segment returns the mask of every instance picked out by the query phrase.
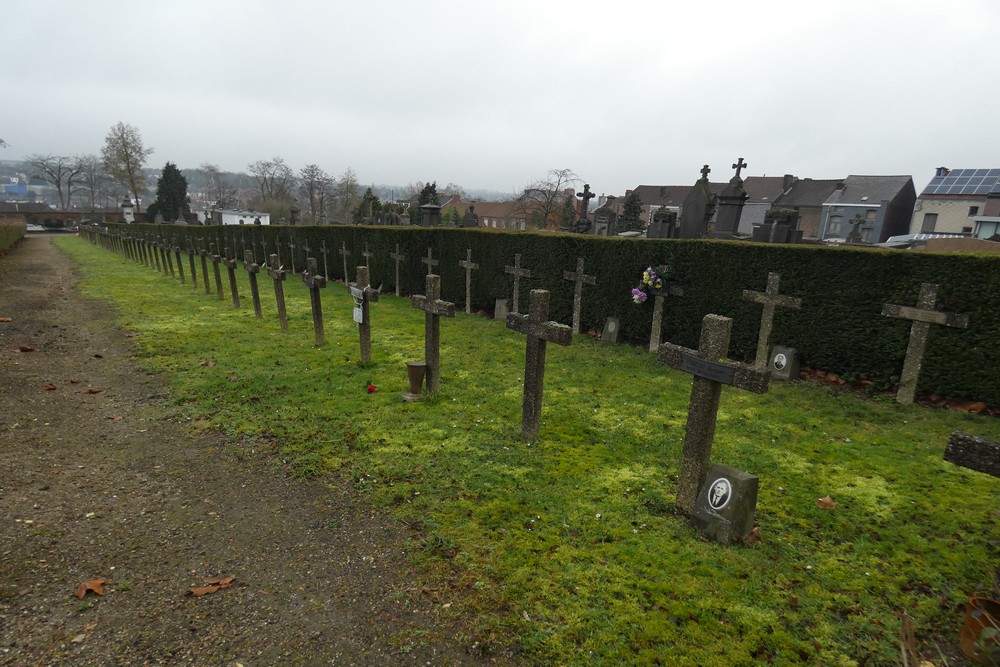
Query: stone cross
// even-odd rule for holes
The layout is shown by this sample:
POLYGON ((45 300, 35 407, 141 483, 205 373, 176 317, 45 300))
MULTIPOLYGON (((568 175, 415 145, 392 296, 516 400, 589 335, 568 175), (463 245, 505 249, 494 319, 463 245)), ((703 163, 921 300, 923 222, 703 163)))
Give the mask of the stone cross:
POLYGON ((936 304, 938 285, 923 282, 919 295, 916 308, 892 304, 884 304, 882 315, 893 318, 913 320, 897 396, 898 403, 913 403, 923 355, 926 347, 927 338, 931 324, 962 328, 968 328, 969 318, 968 314, 947 313, 933 309, 936 304))
POLYGON ((155 266, 155 270, 159 272, 166 269, 161 269, 160 254, 161 256, 158 239, 154 239, 148 242, 150 251, 152 255, 155 266))
POLYGON ((351 254, 346 247, 346 243, 342 240, 342 248, 337 252, 342 255, 344 276, 344 281, 346 285, 349 281, 347 270, 347 257, 351 254))
POLYGON ((439 388, 440 358, 439 352, 440 336, 440 316, 455 317, 455 304, 440 299, 440 276, 429 273, 426 277, 426 294, 411 296, 411 306, 425 311, 425 355, 427 386, 428 393, 436 393, 439 388))
POLYGON ((205 248, 204 239, 199 239, 200 245, 198 251, 201 261, 202 272, 205 294, 211 294, 211 287, 209 283, 207 258, 209 253, 205 248))
POLYGON ((530 296, 529 315, 511 313, 507 314, 506 327, 527 335, 524 380, 524 391, 522 415, 522 437, 527 440, 535 439, 539 435, 544 378, 546 346, 547 340, 566 347, 572 343, 572 332, 570 327, 548 320, 550 293, 546 290, 532 290, 530 296))
POLYGON ((295 248, 297 247, 294 242, 294 238, 289 234, 289 239, 287 243, 289 249, 290 261, 291 272, 294 276, 296 273, 296 265, 295 248))
POLYGON ((172 249, 174 253, 179 279, 181 284, 184 284, 185 280, 184 275, 184 270, 181 257, 181 248, 175 237, 172 241, 172 249))
POLYGON ((169 273, 170 277, 174 277, 174 272, 172 260, 169 252, 169 248, 166 239, 159 237, 158 240, 158 246, 160 254, 163 260, 162 266, 165 276, 169 273))
POLYGON ((727 385, 755 393, 767 393, 770 374, 767 369, 727 360, 732 324, 731 318, 710 314, 704 317, 698 351, 665 342, 660 348, 658 358, 660 362, 694 375, 683 444, 681 464, 676 499, 679 509, 688 515, 693 511, 700 487, 708 470, 722 386, 727 385))
POLYGON ((701 174, 703 179, 707 180, 708 176, 711 171, 710 167, 706 163, 700 171, 701 174))
POLYGON ((266 266, 268 261, 267 245, 262 230, 261 235, 260 244, 262 252, 262 264, 266 266))
POLYGON ((322 308, 320 289, 326 287, 327 282, 325 277, 319 274, 316 259, 312 257, 306 257, 306 269, 300 274, 303 282, 310 291, 310 296, 314 326, 315 342, 316 347, 321 347, 325 342, 322 308))
POLYGON ((471 272, 479 268, 478 263, 472 263, 472 253, 471 248, 467 248, 466 260, 460 260, 459 263, 460 267, 464 268, 466 273, 465 284, 466 289, 465 310, 466 314, 471 314, 471 272))
POLYGON ((735 176, 737 179, 740 178, 740 173, 743 168, 747 168, 749 166, 744 161, 743 157, 738 158, 738 162, 733 164, 732 168, 736 169, 736 173, 735 176))
POLYGON ((375 254, 369 251, 368 243, 366 241, 364 245, 365 249, 361 254, 365 260, 365 266, 369 268, 370 273, 370 259, 375 254))
POLYGON ((329 281, 328 261, 327 257, 329 252, 325 245, 325 239, 321 241, 321 246, 320 251, 323 257, 324 265, 324 275, 329 281))
POLYGON ((390 253, 390 257, 395 261, 395 294, 397 297, 401 295, 400 288, 400 263, 406 260, 406 256, 400 252, 399 245, 397 242, 395 248, 395 252, 390 253))
POLYGON ((505 273, 514 275, 513 286, 512 313, 516 314, 519 313, 519 299, 520 277, 531 277, 531 270, 520 268, 521 256, 518 252, 515 256, 515 266, 505 265, 505 273))
POLYGON ((353 317, 359 328, 360 348, 360 364, 365 365, 370 364, 371 354, 370 303, 378 301, 379 291, 371 288, 367 266, 358 266, 356 270, 356 282, 349 284, 349 291, 355 301, 353 317))
POLYGON ((755 363, 758 367, 764 367, 768 365, 769 341, 776 307, 783 307, 797 309, 801 308, 801 298, 785 296, 779 294, 780 275, 775 272, 768 272, 766 292, 760 292, 749 290, 743 290, 743 299, 763 304, 763 309, 758 341, 755 363))
POLYGON ((221 300, 224 298, 223 287, 221 277, 220 265, 221 257, 216 252, 216 245, 213 243, 210 244, 210 252, 213 263, 213 270, 216 287, 217 298, 221 300))
POLYGON ((564 271, 564 280, 575 281, 574 295, 572 329, 573 334, 579 334, 582 304, 582 294, 583 284, 596 285, 596 276, 584 274, 584 257, 578 257, 576 272, 564 271))
POLYGON ((427 266, 427 275, 433 274, 435 266, 439 265, 439 260, 433 259, 433 251, 431 247, 428 247, 428 253, 426 257, 419 260, 427 266))
POLYGON ((194 243, 192 239, 188 239, 188 255, 190 271, 193 286, 196 290, 198 287, 198 282, 195 261, 194 257, 196 253, 194 243))
POLYGON ((268 273, 273 281, 277 308, 282 331, 287 333, 288 329, 288 325, 284 298, 282 281, 286 280, 286 275, 282 266, 279 262, 279 258, 277 254, 272 254, 269 259, 268 273))
POLYGON ((311 249, 308 243, 308 238, 306 238, 303 243, 304 256, 307 260, 311 255, 311 249))
POLYGON ((248 249, 244 251, 244 266, 247 271, 255 314, 256 318, 261 318, 262 315, 257 275, 260 269, 259 265, 255 263, 253 251, 248 249))
POLYGON ((228 256, 228 245, 224 249, 224 254, 222 262, 227 268, 228 275, 232 299, 234 308, 240 308, 240 297, 238 291, 236 275, 235 269, 237 264, 235 257, 231 260, 228 256))
POLYGON ((651 334, 649 346, 649 351, 654 353, 658 351, 662 338, 662 327, 665 305, 665 300, 667 296, 673 296, 680 297, 684 295, 683 288, 666 282, 666 274, 670 272, 670 267, 666 265, 661 265, 663 275, 661 275, 665 282, 665 289, 661 290, 648 289, 654 298, 654 307, 651 325, 651 334))
POLYGON ((591 193, 589 184, 585 184, 583 191, 576 194, 576 197, 581 199, 581 206, 580 219, 587 219, 589 211, 589 200, 596 196, 592 191, 591 193))

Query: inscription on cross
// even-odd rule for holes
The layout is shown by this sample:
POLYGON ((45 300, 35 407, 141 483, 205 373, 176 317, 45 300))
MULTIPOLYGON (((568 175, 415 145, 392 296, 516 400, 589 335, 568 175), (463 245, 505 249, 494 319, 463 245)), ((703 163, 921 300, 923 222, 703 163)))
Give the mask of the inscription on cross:
POLYGON ((353 317, 359 328, 360 350, 360 364, 365 365, 370 363, 371 351, 370 303, 377 302, 379 297, 379 292, 371 287, 367 267, 359 266, 356 270, 356 282, 348 284, 350 293, 355 301, 353 317))
POLYGON ((283 282, 286 278, 284 268, 280 263, 279 258, 277 254, 271 254, 269 260, 268 273, 272 279, 273 283, 277 309, 282 331, 287 333, 288 329, 288 324, 283 291, 283 282))
POLYGON ((515 261, 514 266, 505 265, 505 273, 513 275, 512 313, 515 314, 519 313, 519 301, 520 279, 523 277, 527 278, 531 277, 531 271, 521 267, 521 253, 515 254, 515 261))
POLYGON ((522 418, 522 437, 527 440, 537 438, 539 433, 544 379, 546 348, 547 341, 566 346, 572 344, 572 332, 570 327, 554 322, 548 321, 550 293, 545 290, 532 290, 530 294, 529 314, 508 313, 505 326, 515 331, 525 334, 527 338, 526 345, 522 418))
POLYGON ((767 392, 770 375, 766 369, 727 360, 732 324, 731 318, 711 314, 704 316, 698 351, 665 342, 660 348, 658 358, 660 362, 693 375, 692 388, 684 437, 677 495, 677 506, 688 515, 693 511, 700 487, 708 469, 714 437, 722 386, 728 385, 747 391, 762 394, 767 392))
POLYGON ((254 255, 252 250, 248 249, 244 251, 244 267, 247 271, 251 292, 255 315, 258 319, 262 317, 259 289, 257 279, 257 275, 261 267, 255 261, 254 255))
POLYGON ((596 285, 596 275, 588 275, 584 273, 584 257, 577 257, 577 267, 575 272, 564 271, 564 280, 574 281, 574 295, 572 323, 572 330, 573 334, 579 334, 582 305, 582 290, 584 284, 592 285, 596 285))
POLYGON ((424 263, 427 267, 427 275, 434 274, 434 268, 440 264, 439 260, 433 259, 433 249, 430 247, 428 247, 427 252, 427 256, 421 259, 421 263, 424 263))
POLYGON ((395 294, 397 297, 401 295, 400 288, 401 290, 400 281, 400 263, 406 260, 406 256, 400 252, 400 248, 398 243, 396 243, 394 252, 390 253, 390 257, 395 261, 395 294))
POLYGON ((466 314, 471 314, 471 272, 479 268, 478 263, 472 263, 472 252, 471 248, 467 248, 466 259, 458 262, 460 266, 465 269, 465 310, 466 314))
POLYGON ((306 267, 301 274, 303 282, 309 290, 311 303, 316 347, 321 347, 325 342, 325 337, 320 289, 326 287, 327 283, 326 278, 319 274, 316 259, 312 257, 306 257, 306 267))
POLYGON ((768 272, 766 292, 760 292, 749 290, 743 290, 743 299, 763 304, 763 309, 758 341, 755 363, 758 367, 764 367, 768 365, 769 351, 769 343, 776 307, 783 307, 797 309, 801 308, 801 299, 782 295, 779 294, 780 275, 775 272, 768 272))
POLYGON ((913 322, 904 361, 897 397, 898 403, 913 403, 915 396, 917 384, 931 324, 962 328, 968 328, 969 316, 965 314, 948 313, 934 310, 937 298, 938 284, 922 283, 916 308, 892 304, 884 304, 882 315, 893 318, 910 320, 913 322))
POLYGON ((440 316, 455 317, 455 304, 440 299, 440 276, 429 273, 426 277, 425 295, 415 295, 410 298, 412 307, 425 311, 425 355, 427 386, 428 393, 436 393, 439 388, 440 364, 440 316))

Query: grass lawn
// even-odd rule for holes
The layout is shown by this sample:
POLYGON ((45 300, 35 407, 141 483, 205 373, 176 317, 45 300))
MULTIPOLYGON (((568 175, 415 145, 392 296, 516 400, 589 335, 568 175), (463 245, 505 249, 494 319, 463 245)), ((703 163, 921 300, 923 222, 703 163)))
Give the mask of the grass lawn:
POLYGON ((361 368, 357 332, 346 287, 335 283, 322 291, 327 346, 315 348, 307 289, 291 274, 285 285, 290 330, 281 334, 269 277, 259 277, 264 319, 254 318, 245 271, 239 270, 243 309, 222 300, 71 237, 55 242, 83 265, 82 292, 115 303, 121 328, 132 331, 140 364, 170 380, 172 409, 201 428, 219 430, 274 452, 276 462, 297 475, 347 474, 372 503, 413 528, 412 555, 427 574, 427 590, 452 612, 477 618, 469 645, 486 652, 501 644, 516 644, 529 664, 743 664, 899 665, 900 613, 912 616, 919 646, 936 655, 935 644, 954 647, 966 596, 989 579, 999 563, 1000 480, 945 463, 942 454, 950 432, 959 429, 1000 440, 1000 420, 895 403, 804 383, 774 384, 765 396, 724 389, 712 458, 760 476, 757 512, 760 543, 725 547, 704 540, 673 507, 692 376, 663 366, 641 347, 605 346, 579 335, 570 347, 548 346, 541 438, 528 444, 519 440, 525 339, 502 324, 477 315, 441 320, 441 394, 406 404, 399 397, 407 387, 405 362, 423 360, 423 312, 388 294, 372 309, 373 364, 361 368), (838 506, 820 509, 816 499, 829 494, 838 506))

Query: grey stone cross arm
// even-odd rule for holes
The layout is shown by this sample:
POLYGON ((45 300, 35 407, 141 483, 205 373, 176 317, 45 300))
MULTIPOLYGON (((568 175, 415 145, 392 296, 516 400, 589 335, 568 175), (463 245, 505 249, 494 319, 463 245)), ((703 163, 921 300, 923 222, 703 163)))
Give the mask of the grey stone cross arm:
POLYGON ((757 394, 767 394, 771 371, 739 362, 730 361, 721 357, 714 359, 700 351, 665 342, 659 347, 658 360, 666 365, 702 378, 728 385, 757 394))
POLYGON ((526 315, 510 312, 507 316, 506 327, 531 337, 565 346, 572 345, 572 331, 570 327, 556 322, 534 319, 531 314, 526 315))
POLYGON ((451 317, 455 317, 455 304, 451 302, 447 302, 440 299, 440 277, 433 274, 427 274, 427 295, 414 295, 410 298, 412 307, 419 309, 431 314, 451 317))

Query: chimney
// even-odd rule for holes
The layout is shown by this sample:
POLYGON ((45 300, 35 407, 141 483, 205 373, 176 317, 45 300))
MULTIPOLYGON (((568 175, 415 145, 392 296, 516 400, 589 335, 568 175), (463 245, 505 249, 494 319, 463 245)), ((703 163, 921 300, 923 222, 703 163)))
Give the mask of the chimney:
POLYGON ((791 187, 798 179, 794 176, 790 174, 785 174, 783 177, 783 184, 782 191, 787 192, 791 187))
POLYGON ((950 169, 946 167, 937 167, 935 177, 942 177, 946 176, 950 173, 950 169))

